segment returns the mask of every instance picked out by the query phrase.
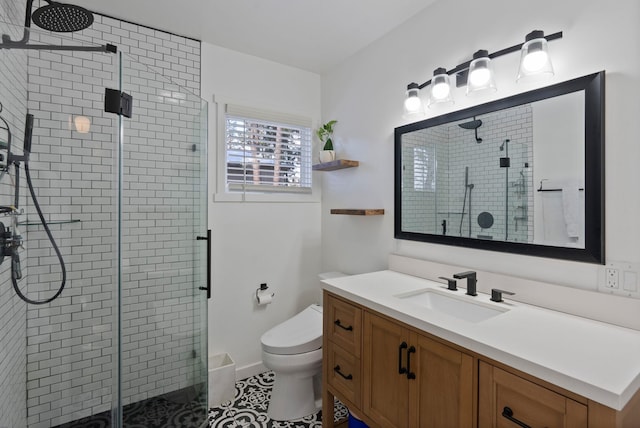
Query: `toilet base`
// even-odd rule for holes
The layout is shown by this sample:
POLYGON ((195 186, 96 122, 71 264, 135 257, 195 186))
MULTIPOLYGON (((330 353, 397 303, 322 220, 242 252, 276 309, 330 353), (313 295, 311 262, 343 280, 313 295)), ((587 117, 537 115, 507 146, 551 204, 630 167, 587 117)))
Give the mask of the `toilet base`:
POLYGON ((321 400, 316 398, 314 391, 314 378, 310 377, 305 379, 296 378, 296 375, 276 374, 275 382, 272 390, 271 399, 269 403, 267 414, 272 420, 281 421, 285 421, 303 418, 317 412, 321 409, 321 400))
POLYGON ((322 407, 316 403, 320 403, 321 394, 317 394, 321 389, 322 348, 309 353, 285 356, 275 355, 263 352, 263 362, 266 367, 272 369, 275 374, 275 379, 268 408, 267 414, 272 420, 285 421, 299 419, 317 412, 322 407))

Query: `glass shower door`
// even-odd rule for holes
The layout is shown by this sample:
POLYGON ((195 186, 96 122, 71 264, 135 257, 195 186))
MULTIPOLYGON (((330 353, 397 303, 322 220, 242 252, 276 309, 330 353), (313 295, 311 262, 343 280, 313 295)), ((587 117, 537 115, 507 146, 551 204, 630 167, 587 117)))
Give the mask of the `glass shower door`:
POLYGON ((120 368, 119 390, 123 425, 199 427, 207 421, 207 250, 206 179, 207 169, 206 132, 207 104, 203 100, 126 55, 122 55, 122 91, 134 97, 132 118, 122 118, 121 126, 120 235, 120 318, 120 368))

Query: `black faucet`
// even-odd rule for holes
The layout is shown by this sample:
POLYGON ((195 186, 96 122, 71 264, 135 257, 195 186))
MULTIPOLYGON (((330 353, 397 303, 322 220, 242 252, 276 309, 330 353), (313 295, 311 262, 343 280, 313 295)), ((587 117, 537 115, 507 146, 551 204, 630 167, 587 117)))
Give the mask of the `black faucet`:
POLYGON ((476 290, 476 286, 477 280, 475 271, 468 271, 460 273, 454 274, 453 277, 457 279, 462 279, 467 278, 467 289, 466 294, 472 296, 477 296, 476 290))

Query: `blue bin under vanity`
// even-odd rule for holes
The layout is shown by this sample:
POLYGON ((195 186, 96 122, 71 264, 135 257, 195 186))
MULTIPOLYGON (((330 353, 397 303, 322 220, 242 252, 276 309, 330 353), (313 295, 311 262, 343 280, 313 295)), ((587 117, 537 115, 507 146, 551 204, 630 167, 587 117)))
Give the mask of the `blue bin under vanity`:
POLYGON ((354 416, 349 410, 348 427, 349 428, 368 428, 368 425, 367 425, 361 420, 356 416, 354 416))

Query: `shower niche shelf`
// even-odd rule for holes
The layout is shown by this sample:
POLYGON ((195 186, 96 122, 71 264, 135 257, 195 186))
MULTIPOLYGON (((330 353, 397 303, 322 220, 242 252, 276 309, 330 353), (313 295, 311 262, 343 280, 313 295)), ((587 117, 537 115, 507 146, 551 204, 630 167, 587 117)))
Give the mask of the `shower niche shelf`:
POLYGON ((344 215, 371 216, 384 215, 384 209, 331 209, 330 212, 331 214, 344 215))
POLYGON ((314 164, 312 167, 313 170, 318 171, 330 171, 348 168, 357 167, 359 166, 359 161, 349 160, 343 159, 340 159, 329 162, 314 164))
MULTIPOLYGON (((71 219, 69 220, 47 221, 48 226, 49 225, 57 225, 66 224, 79 223, 82 221, 79 219, 71 219)), ((37 221, 23 221, 25 222, 20 222, 17 224, 24 226, 42 226, 41 222, 37 221)))

